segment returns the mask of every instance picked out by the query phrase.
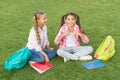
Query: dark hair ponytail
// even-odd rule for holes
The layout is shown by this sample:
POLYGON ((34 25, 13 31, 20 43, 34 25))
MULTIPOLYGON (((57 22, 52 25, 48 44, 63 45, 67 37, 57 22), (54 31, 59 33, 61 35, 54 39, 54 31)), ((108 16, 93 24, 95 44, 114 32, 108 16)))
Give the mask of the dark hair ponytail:
POLYGON ((76 24, 79 26, 81 34, 82 33, 84 33, 83 29, 81 28, 80 21, 80 17, 76 14, 72 12, 70 12, 62 16, 61 20, 61 24, 60 27, 62 27, 65 22, 65 18, 66 19, 68 15, 70 15, 74 16, 76 20, 76 24))
POLYGON ((80 21, 80 17, 76 14, 75 13, 76 17, 76 24, 79 26, 81 34, 82 33, 84 33, 84 32, 81 26, 80 21))

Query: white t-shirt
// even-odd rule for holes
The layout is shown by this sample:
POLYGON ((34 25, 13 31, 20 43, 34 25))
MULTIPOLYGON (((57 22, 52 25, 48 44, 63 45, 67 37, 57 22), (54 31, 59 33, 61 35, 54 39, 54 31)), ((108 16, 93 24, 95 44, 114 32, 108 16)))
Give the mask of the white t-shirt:
POLYGON ((39 51, 43 49, 44 47, 45 49, 45 45, 49 45, 49 43, 47 35, 47 29, 46 24, 41 31, 40 27, 39 30, 38 28, 41 41, 41 44, 38 44, 36 37, 36 32, 35 34, 34 26, 30 31, 30 33, 28 39, 27 47, 30 49, 36 49, 34 50, 39 51))
POLYGON ((76 46, 75 43, 75 39, 74 41, 75 37, 75 34, 71 33, 69 33, 66 37, 66 47, 71 47, 76 46))

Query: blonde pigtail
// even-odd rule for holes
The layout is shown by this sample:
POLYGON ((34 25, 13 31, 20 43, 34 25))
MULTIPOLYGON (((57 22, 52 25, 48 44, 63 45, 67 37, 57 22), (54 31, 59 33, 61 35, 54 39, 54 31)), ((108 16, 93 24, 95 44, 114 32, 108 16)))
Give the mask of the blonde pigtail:
POLYGON ((39 45, 41 42, 40 35, 38 29, 37 17, 35 15, 33 18, 33 23, 36 36, 36 38, 39 45))

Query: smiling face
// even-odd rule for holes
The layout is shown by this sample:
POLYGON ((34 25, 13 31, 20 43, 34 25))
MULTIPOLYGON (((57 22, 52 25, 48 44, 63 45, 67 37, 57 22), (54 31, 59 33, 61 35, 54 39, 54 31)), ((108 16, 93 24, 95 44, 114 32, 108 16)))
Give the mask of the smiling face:
POLYGON ((65 22, 68 27, 72 27, 76 24, 76 20, 75 16, 71 15, 67 15, 67 18, 66 16, 65 22))
POLYGON ((42 27, 46 24, 47 20, 46 14, 39 14, 38 16, 37 23, 38 21, 38 26, 42 27))

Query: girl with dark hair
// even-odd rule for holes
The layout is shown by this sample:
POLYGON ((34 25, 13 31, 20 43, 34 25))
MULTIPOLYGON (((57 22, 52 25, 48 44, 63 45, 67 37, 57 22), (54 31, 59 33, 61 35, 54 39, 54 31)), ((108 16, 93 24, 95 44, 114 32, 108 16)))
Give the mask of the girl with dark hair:
POLYGON ((69 60, 91 60, 92 58, 93 57, 88 54, 91 54, 93 52, 93 48, 90 46, 80 46, 80 40, 81 40, 85 43, 87 44, 89 41, 89 40, 86 35, 82 28, 81 27, 80 23, 80 19, 78 15, 74 13, 70 12, 71 13, 68 13, 63 16, 62 15, 61 22, 61 26, 59 31, 54 41, 55 44, 58 45, 59 45, 59 49, 57 51, 58 56, 63 57, 64 61, 65 62, 69 60))
POLYGON ((31 30, 30 29, 30 34, 29 34, 27 46, 29 49, 31 53, 31 56, 29 57, 29 61, 34 62, 42 62, 46 61, 44 62, 49 62, 49 58, 50 59, 54 58, 57 54, 56 51, 52 50, 54 49, 50 47, 49 44, 48 38, 47 35, 47 28, 46 24, 47 20, 46 14, 43 12, 36 12, 33 18, 33 26, 31 30))

